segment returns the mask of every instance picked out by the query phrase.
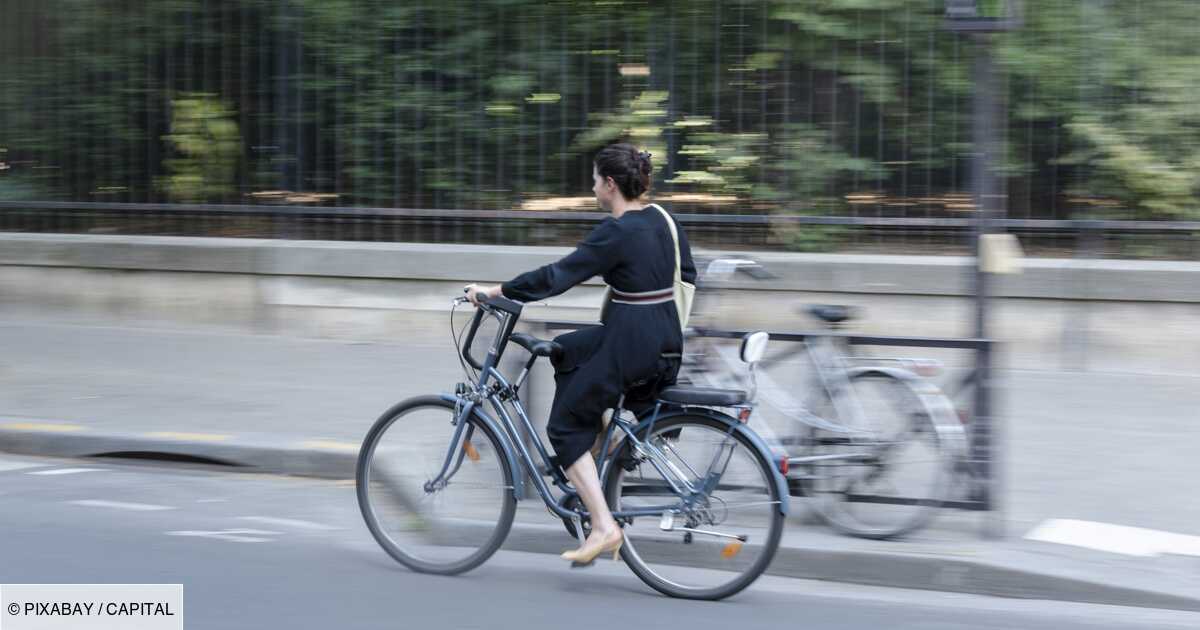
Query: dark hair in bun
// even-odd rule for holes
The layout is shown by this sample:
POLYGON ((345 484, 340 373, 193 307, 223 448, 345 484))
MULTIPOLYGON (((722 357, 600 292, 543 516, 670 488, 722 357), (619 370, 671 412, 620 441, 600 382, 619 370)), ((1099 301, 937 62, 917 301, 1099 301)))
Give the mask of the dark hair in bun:
POLYGON ((651 153, 640 151, 631 144, 620 143, 608 146, 597 153, 594 161, 598 174, 604 178, 611 177, 617 185, 623 196, 628 200, 633 200, 643 195, 650 188, 650 177, 652 170, 651 153))

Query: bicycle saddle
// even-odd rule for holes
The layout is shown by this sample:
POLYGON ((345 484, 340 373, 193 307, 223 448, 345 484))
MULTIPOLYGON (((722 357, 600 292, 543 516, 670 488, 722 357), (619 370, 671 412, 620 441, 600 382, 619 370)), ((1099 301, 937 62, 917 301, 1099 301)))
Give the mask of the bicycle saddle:
POLYGON ((524 348, 533 355, 548 357, 553 361, 557 361, 561 357, 563 350, 561 345, 553 341, 540 339, 524 333, 512 333, 509 339, 524 348))
POLYGON ((809 314, 828 323, 835 324, 851 319, 855 316, 855 308, 842 305, 808 305, 803 310, 809 314))

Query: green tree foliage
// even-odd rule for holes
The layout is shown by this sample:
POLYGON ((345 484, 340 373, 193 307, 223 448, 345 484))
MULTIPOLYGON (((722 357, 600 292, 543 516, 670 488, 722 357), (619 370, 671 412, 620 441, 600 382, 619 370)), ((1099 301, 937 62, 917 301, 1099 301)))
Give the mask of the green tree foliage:
MULTIPOLYGON (((847 196, 872 197, 871 214, 956 213, 944 200, 968 189, 972 41, 944 30, 941 0, 602 0, 483 0, 476 2, 349 0, 172 0, 168 1, 16 0, 0 25, 0 142, 13 166, 0 179, 21 181, 21 194, 74 199, 154 200, 174 196, 243 202, 264 189, 324 194, 323 203, 413 207, 506 208, 529 198, 584 195, 590 185, 590 153, 607 141, 630 139, 654 153, 659 193, 699 193, 740 199, 720 211, 856 212, 847 196), (174 94, 203 94, 229 134, 197 155, 184 148, 174 94), (203 185, 193 191, 178 177, 203 171, 203 185), (164 191, 156 185, 166 177, 178 182, 164 191), (227 142, 239 137, 235 161, 227 142)), ((1200 128, 1195 123, 1200 81, 1194 31, 1200 8, 1195 0, 1026 0, 1022 29, 993 37, 1006 100, 1004 175, 1016 214, 1035 217, 1079 216, 1078 199, 1092 199, 1096 208, 1123 206, 1129 218, 1198 218, 1200 128)))
POLYGON ((235 185, 242 147, 242 142, 233 114, 211 94, 187 94, 172 102, 171 133, 164 137, 174 156, 166 161, 166 168, 170 174, 162 184, 170 200, 178 202, 200 202, 218 200, 235 185))

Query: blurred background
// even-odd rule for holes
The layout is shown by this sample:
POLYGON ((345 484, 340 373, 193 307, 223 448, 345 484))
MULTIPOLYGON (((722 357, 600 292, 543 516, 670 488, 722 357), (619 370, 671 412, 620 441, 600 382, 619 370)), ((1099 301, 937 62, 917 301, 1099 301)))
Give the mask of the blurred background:
MULTIPOLYGON (((260 212, 202 222, 197 213, 97 212, 72 207, 4 212, 5 229, 419 241, 572 244, 582 229, 571 220, 541 221, 511 214, 502 221, 436 212, 446 210, 590 211, 590 156, 607 142, 630 139, 655 155, 655 194, 677 212, 747 217, 733 224, 696 223, 695 238, 703 245, 813 251, 967 252, 963 238, 945 238, 953 223, 881 222, 856 226, 789 223, 782 216, 935 219, 969 218, 972 208, 974 41, 949 28, 945 0, 886 0, 818 2, 430 2, 186 0, 167 2, 5 2, 0 62, 0 200, 303 206, 271 223, 260 212), (319 215, 312 208, 363 208, 360 213, 319 215), (371 221, 352 230, 352 216, 371 221)), ((987 118, 997 131, 993 164, 1010 219, 1196 220, 1200 134, 1193 121, 1200 81, 1193 40, 1200 7, 1190 0, 1054 0, 1025 7, 1019 27, 993 39, 994 72, 985 86, 997 103, 987 118)), ((1148 232, 1117 230, 1105 244, 1119 256, 1195 258, 1195 230, 1148 232)), ((1069 225, 1016 224, 1038 254, 1065 255, 1076 246, 1069 225)), ((1006 14, 1007 2, 982 2, 980 15, 1006 14)))
MULTIPOLYGON (((1200 555, 1199 459, 1200 357, 1200 2, 1193 0, 399 0, 0 0, 0 442, 1 582, 184 582, 194 627, 375 627, 402 614, 418 625, 441 625, 464 608, 448 584, 401 571, 366 534, 354 495, 354 458, 373 419, 402 398, 450 390, 464 375, 454 350, 450 303, 467 282, 499 282, 558 259, 604 216, 591 193, 592 155, 610 142, 629 141, 654 154, 652 199, 673 211, 700 258, 730 272, 703 277, 693 324, 723 334, 697 338, 696 383, 746 387, 731 330, 824 331, 803 304, 851 304, 855 353, 918 373, 921 395, 946 396, 967 443, 935 521, 895 542, 839 536, 797 496, 776 564, 743 598, 699 614, 652 594, 620 567, 564 575, 553 556, 572 542, 535 497, 522 501, 508 549, 470 576, 501 618, 559 627, 564 617, 728 627, 748 618, 790 623, 800 602, 808 621, 834 627, 1075 627, 1200 627, 1195 583, 1200 555)), ((797 358, 804 334, 775 335, 753 427, 785 443, 814 366, 797 358)), ((603 286, 593 281, 523 311, 524 329, 545 337, 596 317, 603 286)), ((549 367, 541 365, 522 394, 541 423, 554 387, 549 367)))

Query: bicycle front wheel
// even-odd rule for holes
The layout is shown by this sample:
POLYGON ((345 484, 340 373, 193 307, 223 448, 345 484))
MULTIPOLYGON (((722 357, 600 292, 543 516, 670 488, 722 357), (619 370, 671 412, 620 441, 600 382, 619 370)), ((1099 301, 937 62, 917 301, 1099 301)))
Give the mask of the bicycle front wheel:
POLYGON ((500 439, 474 414, 463 419, 461 433, 455 423, 456 405, 433 395, 404 401, 383 414, 367 434, 357 461, 357 494, 361 512, 372 535, 389 555, 414 571, 441 574, 457 574, 476 567, 492 555, 504 541, 514 518, 516 504, 510 465, 500 439))
POLYGON ((606 496, 613 512, 643 510, 647 515, 623 518, 625 541, 620 554, 635 574, 654 589, 673 597, 715 600, 730 596, 749 586, 768 566, 778 547, 784 522, 780 495, 770 460, 730 423, 703 416, 681 416, 658 421, 643 439, 646 452, 634 453, 626 439, 606 474, 606 496), (681 491, 681 483, 692 490, 681 491))

